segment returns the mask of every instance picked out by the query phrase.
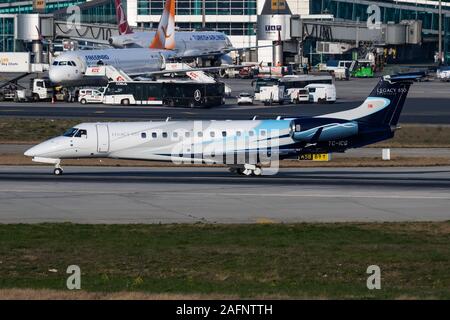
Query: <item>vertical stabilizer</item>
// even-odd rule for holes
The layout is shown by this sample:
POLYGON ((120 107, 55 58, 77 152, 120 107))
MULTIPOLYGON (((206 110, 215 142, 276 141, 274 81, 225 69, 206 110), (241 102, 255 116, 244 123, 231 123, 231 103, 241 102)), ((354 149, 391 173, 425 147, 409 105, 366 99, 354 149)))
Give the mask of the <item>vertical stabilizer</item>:
POLYGON ((159 23, 157 31, 153 40, 149 48, 156 49, 162 49, 171 50, 175 48, 175 0, 166 0, 164 10, 159 23))
POLYGON ((129 26, 125 12, 122 5, 121 0, 115 0, 116 14, 116 16, 119 32, 120 35, 128 34, 132 34, 133 32, 132 28, 129 26))

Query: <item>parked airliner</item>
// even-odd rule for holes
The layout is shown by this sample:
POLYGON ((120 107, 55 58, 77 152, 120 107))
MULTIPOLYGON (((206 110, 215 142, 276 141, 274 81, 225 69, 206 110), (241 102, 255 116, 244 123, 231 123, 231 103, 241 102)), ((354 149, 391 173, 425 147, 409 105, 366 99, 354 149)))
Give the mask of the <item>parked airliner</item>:
POLYGON ((211 163, 217 162, 224 163, 236 172, 246 175, 259 175, 263 174, 262 160, 274 161, 279 159, 294 158, 304 154, 343 152, 350 148, 356 148, 388 139, 393 137, 410 86, 416 77, 409 75, 383 76, 368 97, 360 106, 353 109, 315 117, 304 117, 270 120, 202 121, 183 121, 100 123, 82 123, 70 129, 61 136, 46 141, 26 151, 25 156, 33 157, 33 161, 55 165, 54 174, 59 175, 63 173, 60 163, 62 159, 85 158, 107 158, 163 161, 211 163))
POLYGON ((186 60, 198 58, 214 58, 218 61, 230 64, 231 60, 227 54, 233 51, 245 50, 249 48, 234 48, 226 35, 222 33, 213 31, 185 32, 175 32, 175 0, 167 0, 156 32, 151 33, 145 32, 134 35, 126 20, 120 1, 116 2, 119 18, 119 30, 124 33, 122 36, 129 44, 134 38, 151 40, 149 44, 141 41, 135 42, 132 48, 116 49, 87 50, 66 52, 57 57, 49 68, 49 78, 53 83, 68 86, 84 85, 98 83, 98 79, 85 77, 87 67, 109 64, 132 76, 144 75, 163 70, 167 60, 186 60))

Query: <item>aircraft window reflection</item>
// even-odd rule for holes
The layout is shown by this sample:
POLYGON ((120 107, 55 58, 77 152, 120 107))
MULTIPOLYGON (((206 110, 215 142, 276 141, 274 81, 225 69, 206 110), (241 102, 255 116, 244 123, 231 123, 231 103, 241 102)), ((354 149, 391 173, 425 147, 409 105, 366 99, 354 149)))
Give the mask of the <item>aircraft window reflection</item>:
POLYGON ((67 130, 63 135, 63 136, 68 137, 73 137, 78 130, 78 128, 71 128, 67 130))
POLYGON ((80 137, 84 136, 87 137, 87 130, 81 129, 75 134, 75 137, 80 137))

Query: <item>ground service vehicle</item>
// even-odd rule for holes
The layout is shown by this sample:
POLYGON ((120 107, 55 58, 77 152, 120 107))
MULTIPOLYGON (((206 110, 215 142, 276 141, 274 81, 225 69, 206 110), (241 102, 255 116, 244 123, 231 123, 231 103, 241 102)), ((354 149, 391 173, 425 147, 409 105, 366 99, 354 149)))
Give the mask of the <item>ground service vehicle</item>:
POLYGON ((309 91, 309 100, 315 103, 334 103, 336 100, 336 90, 334 85, 326 84, 311 84, 306 86, 306 87, 309 91))
POLYGON ((81 89, 80 91, 79 89, 78 101, 83 104, 92 103, 102 103, 103 101, 103 94, 104 93, 99 90, 95 89, 81 89))
POLYGON ((254 91, 255 95, 254 96, 255 100, 259 101, 263 101, 260 98, 261 87, 274 86, 278 86, 279 80, 280 79, 274 78, 259 78, 256 80, 251 82, 252 86, 254 86, 254 91))
POLYGON ((443 66, 439 68, 436 73, 437 78, 441 80, 442 81, 450 81, 450 66, 443 66))
POLYGON ((285 87, 281 85, 274 85, 272 86, 267 86, 261 87, 259 95, 259 100, 265 104, 263 105, 272 105, 273 103, 277 103, 281 105, 284 104, 285 98, 285 87))
POLYGON ((352 76, 358 78, 370 78, 374 77, 374 73, 371 62, 370 60, 358 60, 356 65, 353 69, 352 72, 352 76))
POLYGON ((104 96, 103 103, 108 104, 135 105, 162 105, 174 107, 210 107, 224 104, 225 87, 223 83, 219 82, 213 83, 201 83, 193 81, 132 81, 130 82, 110 82, 107 87, 104 96))
POLYGON ((287 97, 289 97, 291 103, 299 104, 300 103, 308 103, 310 94, 309 93, 309 89, 307 88, 289 88, 291 89, 286 89, 286 93, 287 97))
POLYGON ((325 94, 319 90, 316 94, 315 91, 312 96, 309 91, 308 86, 313 85, 326 85, 331 86, 334 91, 334 96, 336 96, 336 91, 333 79, 333 77, 329 75, 324 76, 308 75, 295 75, 291 76, 285 76, 278 81, 284 86, 286 91, 285 94, 288 99, 293 103, 298 103, 307 102, 311 100, 313 102, 318 102, 318 99, 325 97, 325 94), (319 92, 321 94, 318 97, 319 92))
POLYGON ((48 100, 52 99, 53 95, 53 87, 48 79, 30 79, 30 89, 21 89, 16 91, 15 101, 35 101, 35 102, 43 100, 48 100))

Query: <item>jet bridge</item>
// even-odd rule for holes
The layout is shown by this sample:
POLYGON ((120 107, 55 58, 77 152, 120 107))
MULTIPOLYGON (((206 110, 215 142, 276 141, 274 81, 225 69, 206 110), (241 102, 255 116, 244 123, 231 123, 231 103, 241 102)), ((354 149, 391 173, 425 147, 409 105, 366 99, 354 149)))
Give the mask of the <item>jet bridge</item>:
POLYGON ((375 46, 416 44, 420 44, 422 40, 422 25, 421 21, 411 20, 405 20, 398 24, 381 24, 372 28, 368 27, 367 23, 354 22, 348 21, 336 21, 302 20, 300 16, 291 16, 291 38, 294 38, 301 42, 308 39, 331 42, 360 43, 370 43, 375 46))

